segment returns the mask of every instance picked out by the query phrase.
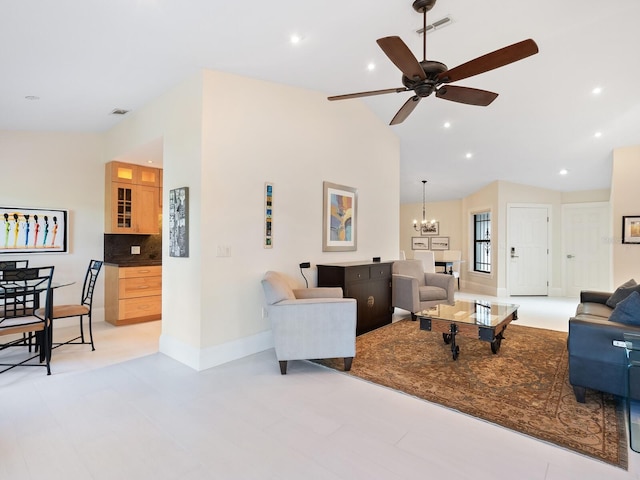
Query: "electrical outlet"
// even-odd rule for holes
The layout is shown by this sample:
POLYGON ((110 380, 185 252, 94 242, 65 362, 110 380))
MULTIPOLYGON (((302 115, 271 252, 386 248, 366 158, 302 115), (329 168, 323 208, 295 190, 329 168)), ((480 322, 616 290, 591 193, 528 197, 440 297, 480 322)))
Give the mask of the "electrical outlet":
POLYGON ((310 268, 310 262, 303 262, 299 264, 299 266, 301 269, 304 268, 310 268))
POLYGON ((268 318, 268 310, 264 307, 262 307, 262 318, 264 319, 268 318))
POLYGON ((141 247, 139 246, 131 246, 131 254, 134 255, 139 255, 141 252, 141 247))

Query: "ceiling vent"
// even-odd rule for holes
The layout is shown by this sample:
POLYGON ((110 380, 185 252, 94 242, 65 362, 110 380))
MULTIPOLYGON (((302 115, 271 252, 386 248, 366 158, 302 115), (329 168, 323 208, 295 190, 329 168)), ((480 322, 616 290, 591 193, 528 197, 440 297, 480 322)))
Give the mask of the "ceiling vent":
POLYGON ((124 115, 128 113, 129 111, 130 110, 120 109, 117 108, 111 111, 112 116, 113 115, 124 115))
POLYGON ((449 15, 428 25, 424 28, 421 28, 416 31, 418 34, 427 33, 434 31, 434 30, 442 28, 452 23, 452 19, 450 15, 449 15))

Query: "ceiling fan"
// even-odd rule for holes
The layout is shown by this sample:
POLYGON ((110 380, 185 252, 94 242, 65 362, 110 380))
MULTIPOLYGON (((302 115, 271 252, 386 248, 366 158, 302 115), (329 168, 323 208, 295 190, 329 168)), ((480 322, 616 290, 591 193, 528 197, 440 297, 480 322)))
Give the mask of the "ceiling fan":
POLYGON ((437 0, 414 0, 413 9, 423 14, 423 61, 418 61, 404 42, 397 36, 391 36, 378 39, 377 43, 390 60, 401 70, 403 87, 355 93, 327 97, 330 101, 409 91, 416 93, 400 109, 392 119, 390 125, 400 124, 412 113, 422 98, 428 97, 435 91, 436 97, 455 102, 486 107, 498 97, 497 93, 473 88, 451 85, 451 83, 501 67, 538 53, 538 46, 531 38, 500 49, 476 58, 451 69, 441 62, 426 59, 426 13, 433 8, 437 0))

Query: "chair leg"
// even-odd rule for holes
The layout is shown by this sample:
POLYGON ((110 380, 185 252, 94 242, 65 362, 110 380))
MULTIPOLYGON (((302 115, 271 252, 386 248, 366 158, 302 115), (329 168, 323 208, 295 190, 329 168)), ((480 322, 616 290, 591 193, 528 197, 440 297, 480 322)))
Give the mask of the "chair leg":
POLYGON ((344 357, 344 370, 346 371, 350 371, 352 366, 353 358, 354 357, 344 357))
MULTIPOLYGON (((88 322, 89 332, 90 342, 92 347, 92 351, 95 351, 95 349, 92 332, 92 319, 91 315, 88 315, 88 322)), ((82 318, 81 316, 81 320, 82 322, 82 318)), ((84 343, 84 339, 83 337, 83 341, 84 343)))
POLYGON ((285 375, 287 370, 287 361, 279 361, 280 369, 282 375, 285 375))

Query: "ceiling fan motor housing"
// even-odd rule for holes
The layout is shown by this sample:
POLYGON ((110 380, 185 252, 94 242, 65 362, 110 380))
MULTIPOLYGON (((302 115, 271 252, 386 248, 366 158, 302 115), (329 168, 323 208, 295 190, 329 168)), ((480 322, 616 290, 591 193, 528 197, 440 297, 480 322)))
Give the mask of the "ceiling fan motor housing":
POLYGON ((413 3, 413 8, 419 13, 423 13, 432 9, 436 2, 436 0, 415 0, 413 3))
POLYGON ((441 62, 429 60, 424 60, 419 63, 426 75, 426 79, 411 79, 404 75, 402 77, 402 82, 407 88, 415 91, 416 95, 423 97, 429 96, 439 84, 438 76, 439 74, 448 70, 447 66, 441 62))

